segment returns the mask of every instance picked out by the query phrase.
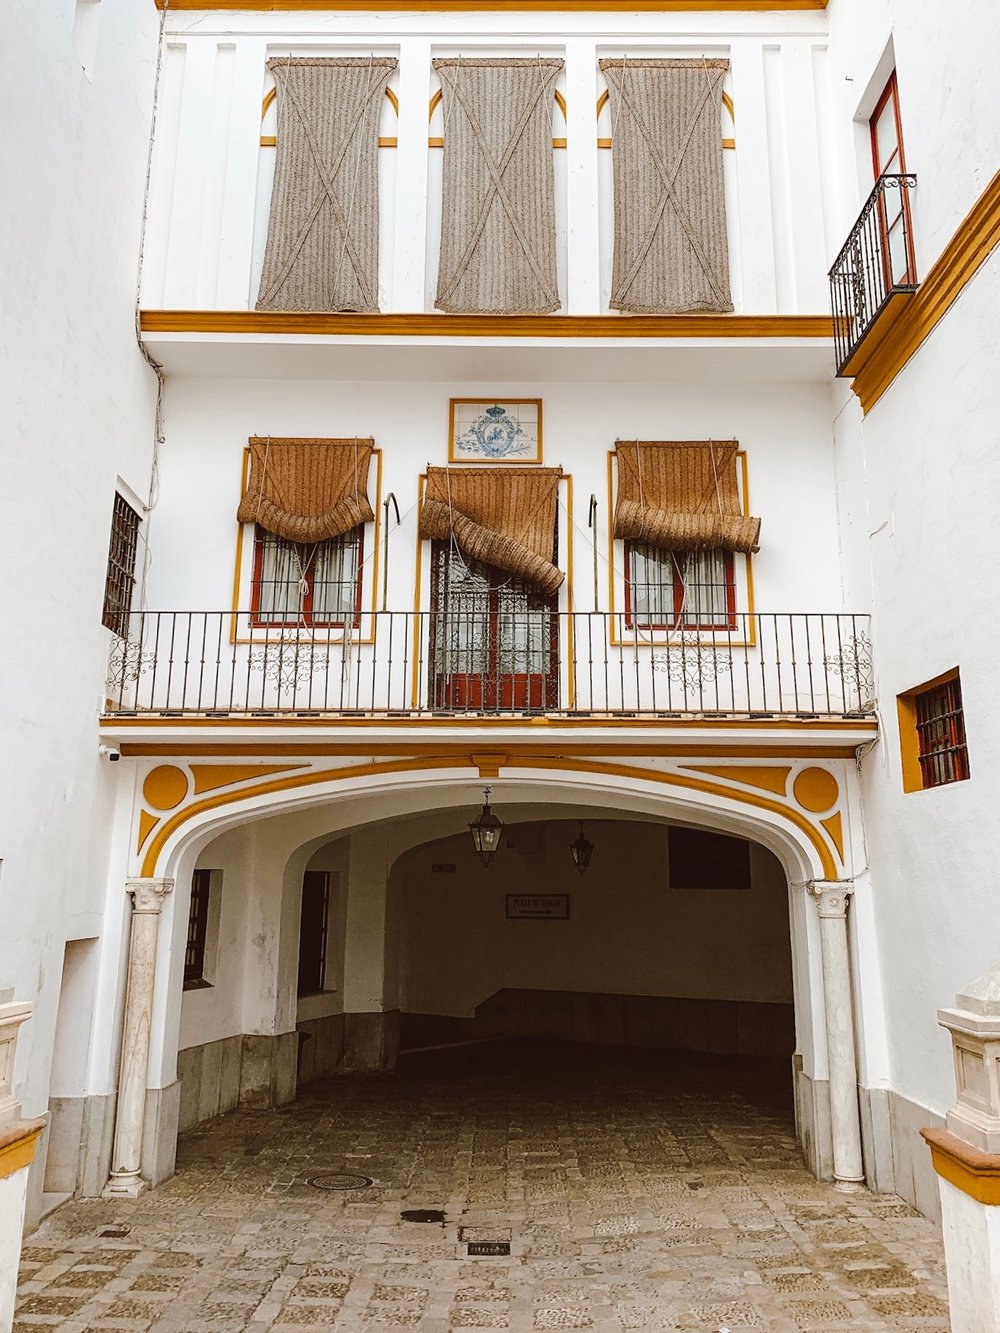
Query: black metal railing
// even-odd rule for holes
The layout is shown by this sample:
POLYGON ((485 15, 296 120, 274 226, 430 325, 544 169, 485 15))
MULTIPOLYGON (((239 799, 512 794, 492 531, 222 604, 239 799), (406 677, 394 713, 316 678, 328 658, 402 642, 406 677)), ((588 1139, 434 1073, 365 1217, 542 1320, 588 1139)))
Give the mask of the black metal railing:
POLYGON ((259 627, 243 612, 139 612, 130 614, 127 635, 113 642, 107 689, 107 712, 168 715, 443 716, 520 716, 543 713, 565 716, 859 716, 875 710, 869 617, 850 614, 738 614, 716 629, 644 629, 624 614, 533 612, 496 623, 427 612, 372 612, 351 629, 259 627))
POLYGON ((853 355, 893 295, 914 292, 917 287, 913 248, 909 191, 916 186, 916 175, 888 173, 879 177, 872 192, 829 274, 834 321, 835 346, 838 376, 844 374, 853 355))

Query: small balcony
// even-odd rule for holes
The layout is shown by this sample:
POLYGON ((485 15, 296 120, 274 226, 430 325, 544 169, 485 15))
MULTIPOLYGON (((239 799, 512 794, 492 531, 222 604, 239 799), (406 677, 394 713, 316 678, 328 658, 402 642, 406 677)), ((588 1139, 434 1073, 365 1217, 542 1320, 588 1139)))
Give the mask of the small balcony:
POLYGON ((873 719, 875 704, 869 617, 850 614, 723 614, 716 624, 693 627, 643 626, 627 613, 531 611, 482 622, 469 616, 427 612, 371 612, 347 628, 262 626, 247 612, 137 612, 123 619, 111 650, 105 713, 113 717, 258 718, 370 719, 377 722, 416 718, 521 720, 541 716, 574 719, 873 719))
POLYGON ((909 192, 916 187, 915 175, 890 173, 881 175, 829 274, 833 312, 837 374, 841 377, 854 377, 867 365, 889 332, 907 302, 917 289, 909 192))

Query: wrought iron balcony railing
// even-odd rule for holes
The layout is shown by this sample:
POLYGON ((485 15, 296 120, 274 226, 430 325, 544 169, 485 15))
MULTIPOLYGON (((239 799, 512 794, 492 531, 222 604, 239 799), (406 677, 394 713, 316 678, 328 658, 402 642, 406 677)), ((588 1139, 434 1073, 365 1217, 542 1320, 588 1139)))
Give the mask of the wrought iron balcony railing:
POLYGON ((644 628, 625 614, 530 611, 489 619, 429 612, 369 612, 352 628, 259 627, 246 612, 133 612, 111 648, 107 708, 110 713, 206 716, 243 715, 392 718, 401 716, 516 717, 545 713, 569 717, 859 717, 875 710, 869 617, 849 614, 722 614, 715 628, 644 628))
POLYGON ((917 287, 909 194, 916 184, 915 175, 889 173, 880 177, 829 274, 834 321, 835 350, 838 376, 851 375, 854 355, 894 297, 913 294, 917 287))

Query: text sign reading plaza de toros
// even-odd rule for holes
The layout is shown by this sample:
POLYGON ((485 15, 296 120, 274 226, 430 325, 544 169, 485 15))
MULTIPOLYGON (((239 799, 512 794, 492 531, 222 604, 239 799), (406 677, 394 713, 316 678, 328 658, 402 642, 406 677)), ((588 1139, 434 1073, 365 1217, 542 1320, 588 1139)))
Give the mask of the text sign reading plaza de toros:
POLYGON ((569 896, 564 894, 554 895, 508 894, 506 898, 506 919, 537 920, 567 920, 569 916, 569 896))

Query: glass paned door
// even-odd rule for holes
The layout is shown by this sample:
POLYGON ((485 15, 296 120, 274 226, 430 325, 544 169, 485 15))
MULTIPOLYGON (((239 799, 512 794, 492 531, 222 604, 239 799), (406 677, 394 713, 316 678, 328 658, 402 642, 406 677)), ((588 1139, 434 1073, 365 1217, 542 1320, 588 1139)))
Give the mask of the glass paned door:
MULTIPOLYGON (((909 223, 909 190, 901 187, 883 189, 880 199, 880 222, 882 237, 883 259, 889 286, 915 284, 915 265, 910 242, 911 230, 909 223)), ((870 121, 874 171, 876 180, 885 175, 900 175, 906 172, 902 138, 897 81, 894 72, 870 121)))
POLYGON ((555 600, 544 596, 521 579, 464 557, 453 545, 434 542, 432 557, 432 609, 430 629, 431 707, 459 711, 518 711, 551 709, 558 705, 558 618, 555 600))

